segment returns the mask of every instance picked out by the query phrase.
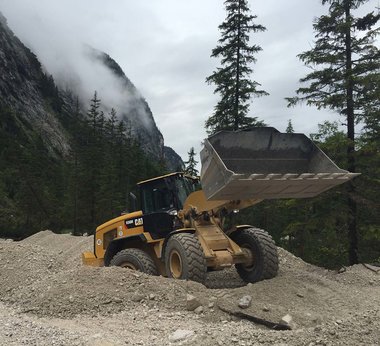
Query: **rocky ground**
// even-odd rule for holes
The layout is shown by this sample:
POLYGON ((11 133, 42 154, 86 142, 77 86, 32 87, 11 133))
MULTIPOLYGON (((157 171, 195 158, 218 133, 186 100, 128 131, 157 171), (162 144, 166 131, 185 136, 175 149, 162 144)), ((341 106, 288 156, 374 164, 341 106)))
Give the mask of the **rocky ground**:
POLYGON ((104 268, 82 267, 80 253, 92 247, 92 237, 75 237, 68 235, 56 235, 49 231, 45 231, 19 242, 0 239, 0 345, 196 345, 380 345, 380 272, 373 268, 357 265, 338 272, 330 271, 310 265, 279 247, 280 271, 278 277, 258 283, 245 285, 233 269, 222 272, 210 273, 206 285, 151 276, 116 267, 104 268), (238 312, 266 321, 287 323, 291 330, 274 330, 257 323, 231 315, 238 312), (239 307, 243 297, 250 307, 243 309, 239 307))

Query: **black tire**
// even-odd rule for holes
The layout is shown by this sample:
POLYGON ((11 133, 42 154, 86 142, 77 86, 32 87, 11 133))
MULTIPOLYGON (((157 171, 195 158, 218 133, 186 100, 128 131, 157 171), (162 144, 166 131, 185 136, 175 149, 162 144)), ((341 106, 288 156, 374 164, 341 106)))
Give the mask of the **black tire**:
POLYGON ((152 275, 158 275, 157 269, 155 264, 152 258, 144 251, 140 249, 132 248, 127 248, 129 249, 124 249, 120 251, 114 256, 110 262, 110 266, 118 266, 125 267, 130 269, 140 271, 152 275))
POLYGON ((178 279, 196 281, 202 283, 206 281, 207 269, 206 260, 201 246, 195 234, 187 233, 180 233, 172 236, 168 241, 165 250, 165 265, 168 277, 178 279))
POLYGON ((266 231, 255 228, 248 228, 232 234, 231 239, 237 243, 242 248, 248 249, 251 253, 253 257, 253 264, 249 266, 242 264, 236 264, 235 266, 240 277, 246 282, 252 283, 267 279, 270 279, 276 276, 278 272, 278 259, 277 248, 271 236, 266 231))

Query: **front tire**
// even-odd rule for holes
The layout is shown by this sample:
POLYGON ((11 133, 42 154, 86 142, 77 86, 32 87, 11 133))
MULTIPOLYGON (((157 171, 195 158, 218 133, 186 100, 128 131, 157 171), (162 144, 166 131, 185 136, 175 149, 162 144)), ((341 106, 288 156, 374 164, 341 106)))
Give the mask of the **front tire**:
POLYGON ((267 279, 270 279, 276 276, 278 272, 278 259, 277 248, 271 236, 266 231, 255 228, 248 228, 231 235, 231 239, 237 243, 242 249, 248 251, 253 259, 253 263, 249 265, 245 264, 236 264, 235 266, 240 277, 246 282, 252 283, 267 279))
POLYGON ((140 271, 147 274, 152 275, 158 275, 156 266, 153 260, 147 253, 140 249, 132 248, 127 248, 129 249, 124 249, 120 251, 114 256, 110 262, 110 266, 118 266, 128 268, 134 270, 140 271))
POLYGON ((206 260, 201 246, 195 234, 187 233, 179 233, 172 236, 168 241, 165 251, 165 265, 168 277, 177 279, 197 281, 197 282, 204 283, 206 279, 207 269, 206 260))

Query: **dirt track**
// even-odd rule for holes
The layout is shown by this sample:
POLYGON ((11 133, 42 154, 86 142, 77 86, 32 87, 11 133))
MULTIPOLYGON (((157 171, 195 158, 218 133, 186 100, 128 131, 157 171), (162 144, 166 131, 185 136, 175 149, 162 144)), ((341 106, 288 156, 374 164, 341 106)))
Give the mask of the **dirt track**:
POLYGON ((280 271, 278 277, 252 285, 245 285, 233 270, 211 273, 205 286, 197 283, 172 280, 160 277, 154 277, 120 268, 100 268, 82 267, 80 260, 81 251, 92 248, 92 237, 75 237, 68 235, 57 235, 45 230, 19 243, 0 239, 0 345, 213 345, 380 345, 380 273, 368 269, 361 265, 351 267, 341 274, 309 265, 280 248, 280 271), (252 305, 243 312, 277 323, 286 313, 292 316, 292 331, 275 331, 245 320, 240 320, 221 311, 218 306, 231 311, 243 311, 236 305, 243 295, 252 295, 252 305), (198 314, 186 309, 187 293, 196 296, 203 305, 203 312, 198 314))

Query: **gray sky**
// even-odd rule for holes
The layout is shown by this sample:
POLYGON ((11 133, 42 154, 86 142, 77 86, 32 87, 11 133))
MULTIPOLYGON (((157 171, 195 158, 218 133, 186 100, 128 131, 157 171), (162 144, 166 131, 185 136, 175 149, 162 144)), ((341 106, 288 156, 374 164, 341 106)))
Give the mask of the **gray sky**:
MULTIPOLYGON (((192 145, 199 154, 202 139, 206 137, 204 125, 219 97, 213 94, 214 86, 205 84, 205 79, 219 64, 218 60, 210 58, 211 52, 220 36, 217 26, 226 18, 222 0, 108 0, 0 0, 0 9, 7 18, 9 25, 16 35, 37 54, 41 61, 54 76, 64 73, 69 67, 85 73, 90 96, 93 91, 92 86, 97 83, 107 86, 111 82, 99 71, 94 71, 77 57, 82 43, 86 43, 109 54, 116 60, 150 105, 156 122, 164 136, 165 144, 171 147, 186 160, 188 150, 192 145)), ((252 99, 251 113, 282 132, 286 129, 288 118, 292 120, 295 131, 308 134, 317 130, 317 124, 327 120, 335 120, 338 116, 326 110, 320 111, 303 105, 288 109, 284 97, 292 96, 299 86, 298 80, 308 72, 296 56, 312 46, 314 38, 312 27, 313 19, 327 12, 327 7, 322 7, 319 0, 249 0, 251 11, 258 16, 256 23, 266 26, 267 32, 252 35, 252 41, 264 49, 257 56, 252 79, 260 83, 270 96, 252 99)))

